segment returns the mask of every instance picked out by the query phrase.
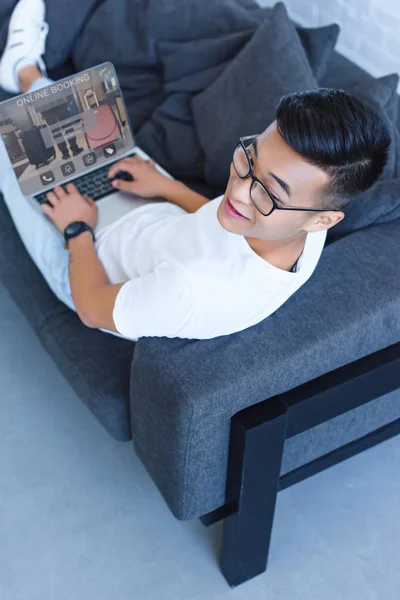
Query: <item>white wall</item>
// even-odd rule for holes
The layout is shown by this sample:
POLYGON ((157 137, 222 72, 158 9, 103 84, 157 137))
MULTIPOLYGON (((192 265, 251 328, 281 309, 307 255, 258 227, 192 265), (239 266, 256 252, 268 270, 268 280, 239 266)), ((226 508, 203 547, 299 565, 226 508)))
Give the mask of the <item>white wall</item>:
MULTIPOLYGON (((340 53, 344 55, 376 77, 392 73, 400 73, 400 0, 283 0, 291 18, 298 23, 304 26, 315 27, 337 22, 341 29, 336 48, 340 53)), ((275 0, 258 0, 262 6, 271 6, 275 4, 275 0)))

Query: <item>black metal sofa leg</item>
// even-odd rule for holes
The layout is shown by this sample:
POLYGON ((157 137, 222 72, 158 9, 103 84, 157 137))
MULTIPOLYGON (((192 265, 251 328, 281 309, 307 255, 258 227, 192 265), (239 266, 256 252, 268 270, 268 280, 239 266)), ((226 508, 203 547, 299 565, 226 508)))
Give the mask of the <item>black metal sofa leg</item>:
POLYGON ((226 495, 227 505, 232 513, 224 519, 221 560, 221 570, 229 585, 234 587, 266 571, 276 500, 278 491, 286 427, 286 406, 278 397, 274 397, 260 411, 260 406, 255 405, 238 413, 232 418, 226 495))

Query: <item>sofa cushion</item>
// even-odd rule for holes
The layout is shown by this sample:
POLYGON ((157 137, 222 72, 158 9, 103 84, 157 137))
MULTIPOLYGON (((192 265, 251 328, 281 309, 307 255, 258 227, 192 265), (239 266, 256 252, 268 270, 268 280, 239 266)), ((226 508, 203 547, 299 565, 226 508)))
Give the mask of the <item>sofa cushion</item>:
POLYGON ((341 237, 359 229, 375 224, 383 223, 400 218, 400 135, 396 127, 399 99, 396 91, 399 77, 395 75, 389 75, 378 79, 372 78, 353 83, 345 83, 341 88, 355 95, 375 108, 387 126, 392 137, 392 141, 387 164, 378 182, 367 191, 354 196, 349 204, 344 208, 345 218, 337 225, 328 231, 326 245, 341 237))
POLYGON ((334 50, 340 31, 340 27, 336 24, 332 24, 316 28, 304 28, 296 25, 296 29, 299 37, 305 51, 311 68, 315 77, 318 82, 324 75, 327 69, 329 61, 334 50))
POLYGON ((367 191, 354 197, 350 203, 343 210, 345 217, 340 223, 328 230, 327 235, 326 246, 338 239, 358 230, 369 226, 373 224, 378 224, 400 219, 400 179, 393 179, 379 181, 367 191))
MULTIPOLYGON (((202 52, 200 57, 190 55, 196 51, 196 43, 203 44, 206 48, 211 44, 217 44, 221 52, 221 63, 234 57, 230 48, 240 50, 250 39, 261 22, 270 17, 273 7, 261 7, 256 0, 220 0, 208 3, 205 15, 203 5, 196 0, 186 0, 176 6, 160 1, 154 4, 148 15, 151 34, 158 42, 168 42, 177 44, 175 55, 176 62, 187 61, 189 67, 193 60, 206 58, 202 52), (171 14, 175 10, 175 18, 171 20, 171 14), (182 43, 186 44, 182 54, 182 43), (164 25, 168 18, 168 28, 164 25), (177 56, 179 50, 183 56, 177 56), (185 56, 187 48, 189 56, 185 56), (182 28, 182 22, 187 26, 182 28)), ((324 74, 336 43, 340 29, 337 23, 320 27, 307 28, 295 25, 314 74, 317 79, 324 74)), ((167 65, 168 74, 167 79, 171 79, 171 68, 174 69, 174 65, 167 65)), ((161 49, 160 60, 164 62, 161 49)))
POLYGON ((388 116, 396 126, 393 130, 394 134, 394 144, 391 149, 394 153, 394 177, 398 182, 380 181, 372 188, 352 201, 344 211, 346 216, 344 220, 328 232, 326 245, 344 235, 373 223, 377 224, 399 217, 400 155, 400 123, 399 96, 394 91, 395 77, 391 76, 381 78, 380 82, 367 72, 334 50, 329 61, 327 70, 321 80, 321 85, 328 87, 335 87, 351 91, 358 91, 364 98, 369 89, 376 90, 377 85, 383 88, 378 93, 381 108, 383 107, 388 116))
MULTIPOLYGON (((349 85, 354 85, 355 82, 363 83, 364 87, 368 85, 373 85, 374 77, 366 71, 338 52, 334 50, 328 62, 326 70, 320 81, 320 85, 327 87, 333 87, 344 88, 349 85)), ((397 112, 397 131, 400 131, 400 109, 397 112)), ((399 95, 397 95, 398 99, 399 102, 399 95)))
POLYGON ((400 168, 398 155, 400 148, 396 148, 396 128, 399 100, 397 93, 397 88, 400 77, 396 74, 392 74, 379 78, 373 78, 369 82, 359 81, 343 85, 342 89, 354 95, 374 108, 387 126, 392 139, 392 144, 389 152, 388 161, 382 174, 380 179, 389 179, 395 176, 396 170, 400 168))
POLYGON ((249 135, 262 132, 275 118, 277 104, 282 95, 295 91, 316 88, 317 84, 299 37, 283 3, 277 3, 265 20, 245 47, 211 86, 193 99, 192 104, 195 123, 201 145, 205 154, 205 178, 210 185, 223 188, 229 177, 229 167, 234 149, 240 136, 249 135))

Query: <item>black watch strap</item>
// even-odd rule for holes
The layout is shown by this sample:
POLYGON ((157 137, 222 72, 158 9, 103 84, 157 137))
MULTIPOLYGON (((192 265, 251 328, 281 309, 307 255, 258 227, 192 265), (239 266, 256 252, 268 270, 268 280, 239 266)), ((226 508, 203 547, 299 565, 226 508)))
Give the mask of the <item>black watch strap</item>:
POLYGON ((93 240, 95 242, 95 236, 93 228, 86 223, 82 221, 77 221, 70 224, 66 227, 64 231, 65 247, 68 248, 68 241, 73 238, 76 237, 85 232, 88 231, 92 234, 93 240))

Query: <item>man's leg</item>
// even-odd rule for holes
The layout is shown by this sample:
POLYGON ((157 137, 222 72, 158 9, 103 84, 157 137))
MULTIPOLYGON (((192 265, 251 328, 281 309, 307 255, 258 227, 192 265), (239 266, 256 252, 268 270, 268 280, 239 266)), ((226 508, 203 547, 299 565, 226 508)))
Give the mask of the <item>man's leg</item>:
MULTIPOLYGON (((64 246, 63 237, 41 211, 36 201, 23 195, 20 188, 3 142, 0 135, 0 189, 16 228, 27 251, 57 297, 71 309, 75 310, 69 283, 68 266, 68 253, 64 246)), ((43 0, 20 0, 15 7, 10 20, 7 44, 4 52, 0 59, 0 86, 10 92, 20 92, 35 91, 49 84, 51 80, 44 76, 45 66, 41 57, 44 53, 48 26, 45 20, 45 6, 43 0)))
MULTIPOLYGON (((64 239, 54 226, 40 210, 36 201, 32 198, 23 196, 2 139, 0 135, 0 189, 15 226, 26 249, 51 289, 58 299, 71 309, 76 312, 72 296, 69 279, 69 253, 64 247, 64 239)), ((49 79, 39 73, 30 73, 36 77, 27 91, 34 91, 51 83, 49 79)), ((101 331, 120 337, 117 333, 103 329, 101 331)))
MULTIPOLYGON (((64 238, 41 211, 37 202, 32 197, 25 197, 22 193, 3 141, 0 135, 0 190, 23 244, 55 295, 72 310, 76 311, 73 300, 69 280, 69 253, 64 247, 64 238)), ((44 45, 48 27, 44 21, 45 9, 43 0, 19 0, 10 19, 9 32, 6 48, 0 59, 0 86, 11 92, 33 92, 53 82, 43 75, 45 66, 41 57, 44 52, 44 45)), ((121 337, 120 335, 103 329, 102 331, 121 337)))
POLYGON ((43 0, 19 0, 14 9, 10 19, 6 46, 0 61, 0 87, 11 93, 27 92, 27 88, 18 81, 18 75, 22 69, 28 67, 27 78, 29 78, 29 68, 38 67, 42 73, 45 73, 45 66, 42 57, 45 51, 45 43, 48 31, 48 25, 45 21, 45 5, 43 0))
POLYGON ((8 157, 3 141, 0 139, 0 189, 16 228, 29 254, 57 297, 71 309, 75 311, 70 288, 68 270, 68 252, 64 248, 63 238, 53 225, 40 211, 39 206, 35 206, 35 200, 23 196, 8 157))
MULTIPOLYGON (((0 189, 16 228, 29 254, 57 297, 71 309, 75 311, 70 288, 68 270, 68 252, 64 247, 63 237, 41 211, 36 201, 23 195, 6 151, 3 141, 0 136, 0 189)), ((39 73, 29 90, 34 91, 50 83, 50 81, 39 73)))

